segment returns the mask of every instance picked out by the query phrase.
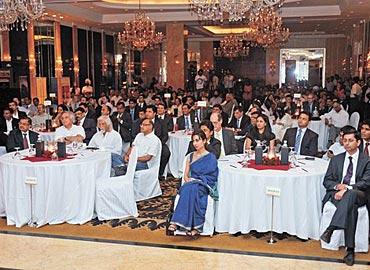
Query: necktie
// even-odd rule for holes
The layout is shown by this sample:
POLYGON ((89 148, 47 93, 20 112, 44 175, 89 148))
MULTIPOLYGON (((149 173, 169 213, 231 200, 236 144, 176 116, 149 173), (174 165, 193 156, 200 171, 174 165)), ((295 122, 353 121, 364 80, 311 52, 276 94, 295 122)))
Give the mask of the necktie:
POLYGON ((347 169, 347 172, 344 178, 343 179, 343 184, 349 185, 350 184, 353 173, 353 165, 352 158, 350 155, 349 160, 350 162, 347 169))
POLYGON ((185 129, 189 129, 190 128, 188 118, 189 117, 185 116, 185 129))
POLYGON ((134 120, 134 112, 131 108, 130 112, 132 120, 134 120))
POLYGON ((27 134, 23 134, 23 149, 28 149, 29 147, 27 138, 27 134))
POLYGON ((237 128, 240 129, 240 119, 238 119, 237 122, 237 128))
POLYGON ((368 156, 370 156, 369 151, 369 147, 370 143, 368 141, 365 145, 365 147, 364 154, 368 156))
POLYGON ((81 123, 79 119, 77 122, 77 126, 80 126, 81 123))
POLYGON ((300 153, 297 151, 299 151, 302 132, 302 129, 299 129, 298 132, 298 134, 297 134, 295 143, 294 150, 298 155, 300 153))

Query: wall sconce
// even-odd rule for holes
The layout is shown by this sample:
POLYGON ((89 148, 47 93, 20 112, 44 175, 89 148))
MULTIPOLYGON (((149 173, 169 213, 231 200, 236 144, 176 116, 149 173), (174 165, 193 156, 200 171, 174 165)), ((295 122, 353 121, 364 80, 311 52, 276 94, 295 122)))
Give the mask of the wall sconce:
POLYGON ((366 68, 369 73, 370 69, 370 50, 367 55, 366 62, 366 68))
POLYGON ((269 72, 271 76, 274 76, 276 73, 276 64, 274 60, 272 60, 269 66, 269 72))

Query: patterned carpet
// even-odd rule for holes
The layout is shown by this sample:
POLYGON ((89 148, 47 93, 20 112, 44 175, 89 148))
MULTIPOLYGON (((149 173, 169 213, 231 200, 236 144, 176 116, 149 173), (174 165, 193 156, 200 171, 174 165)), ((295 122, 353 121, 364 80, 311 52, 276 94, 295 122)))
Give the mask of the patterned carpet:
POLYGON ((139 202, 137 205, 139 213, 139 217, 135 218, 116 219, 108 221, 100 221, 96 218, 89 223, 94 226, 105 225, 109 225, 112 227, 123 226, 127 226, 132 229, 141 228, 145 227, 153 231, 161 228, 165 228, 167 218, 170 212, 173 203, 173 199, 177 192, 177 188, 179 184, 180 179, 170 178, 165 179, 167 180, 160 181, 161 188, 163 193, 162 196, 147 200, 139 202))

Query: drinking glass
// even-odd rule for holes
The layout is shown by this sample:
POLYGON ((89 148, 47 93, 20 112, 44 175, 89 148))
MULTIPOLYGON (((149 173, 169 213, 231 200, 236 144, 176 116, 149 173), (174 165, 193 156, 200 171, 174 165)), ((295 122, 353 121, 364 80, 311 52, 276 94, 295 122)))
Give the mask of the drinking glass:
POLYGON ((30 144, 29 152, 29 156, 35 156, 36 154, 35 148, 34 147, 35 145, 34 144, 30 144))
POLYGON ((14 147, 14 148, 16 151, 13 156, 13 159, 20 160, 22 157, 19 151, 20 149, 20 147, 14 147))

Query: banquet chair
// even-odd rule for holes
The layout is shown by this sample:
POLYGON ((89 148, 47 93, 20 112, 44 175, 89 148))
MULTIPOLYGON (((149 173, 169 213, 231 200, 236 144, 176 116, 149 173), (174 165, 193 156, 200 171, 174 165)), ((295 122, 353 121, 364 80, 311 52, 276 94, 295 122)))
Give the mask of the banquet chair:
POLYGON ((107 179, 99 179, 96 188, 96 195, 95 210, 99 220, 105 220, 125 218, 131 216, 138 217, 138 212, 134 194, 134 190, 133 183, 136 165, 137 163, 137 150, 133 147, 129 160, 126 174, 118 177, 111 177, 107 179))
POLYGON ((356 129, 358 129, 359 122, 360 120, 360 116, 358 112, 353 112, 350 117, 349 121, 349 125, 355 128, 356 129))
POLYGON ((158 152, 159 154, 155 157, 155 162, 151 168, 144 170, 136 171, 134 178, 134 189, 135 199, 137 202, 140 201, 156 197, 162 195, 162 192, 160 186, 158 177, 159 173, 160 162, 161 154, 160 156, 162 146, 161 145, 158 152))
MULTIPOLYGON (((203 230, 201 234, 199 235, 206 236, 213 236, 214 230, 215 224, 214 226, 215 214, 215 202, 213 198, 209 195, 208 194, 207 207, 205 217, 205 222, 203 226, 203 230)), ((186 235, 186 232, 181 230, 176 230, 173 235, 186 235)), ((175 200, 174 205, 174 209, 176 209, 177 204, 180 196, 181 195, 177 194, 175 200)), ((183 165, 183 172, 185 172, 186 162, 190 154, 188 154, 185 158, 183 165)), ((184 175, 182 178, 182 185, 184 182, 184 175)))
MULTIPOLYGON (((358 219, 356 228, 355 241, 355 252, 368 252, 369 246, 369 218, 367 209, 366 205, 358 208, 358 219)), ((329 244, 321 240, 321 247, 325 249, 333 250, 337 250, 345 244, 344 237, 344 230, 335 230, 332 235, 331 240, 329 244)), ((322 234, 326 229, 328 227, 335 212, 336 208, 332 202, 328 201, 324 206, 323 213, 320 225, 320 234, 322 234)))

